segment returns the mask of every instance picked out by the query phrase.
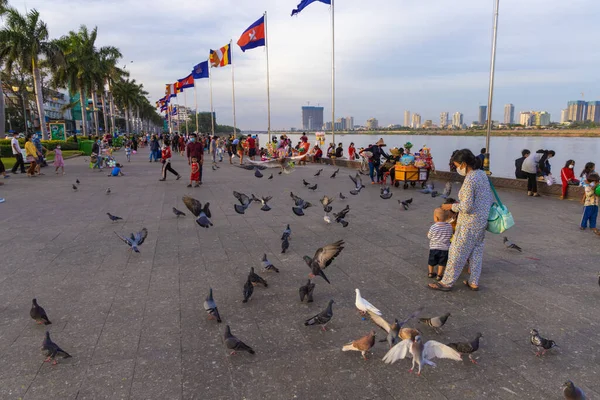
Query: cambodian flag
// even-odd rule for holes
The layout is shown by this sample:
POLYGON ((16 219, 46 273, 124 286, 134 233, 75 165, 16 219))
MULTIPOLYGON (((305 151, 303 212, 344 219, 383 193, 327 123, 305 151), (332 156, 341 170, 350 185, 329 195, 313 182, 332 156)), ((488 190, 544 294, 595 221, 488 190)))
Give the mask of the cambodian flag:
POLYGON ((243 52, 247 50, 262 46, 265 46, 265 33, 264 16, 263 16, 246 29, 237 42, 238 45, 243 52))

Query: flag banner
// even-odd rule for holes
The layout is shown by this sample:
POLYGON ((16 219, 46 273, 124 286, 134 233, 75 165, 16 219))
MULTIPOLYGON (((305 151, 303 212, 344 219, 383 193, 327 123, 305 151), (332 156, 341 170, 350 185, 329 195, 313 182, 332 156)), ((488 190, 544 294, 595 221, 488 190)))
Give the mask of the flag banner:
POLYGON ((299 13, 305 8, 312 3, 316 1, 318 1, 326 4, 331 5, 331 0, 301 0, 296 9, 292 10, 291 15, 292 16, 293 16, 299 13))
POLYGON ((176 96, 177 90, 175 86, 175 84, 166 84, 165 95, 165 97, 169 99, 176 96))
POLYGON ((209 76, 209 72, 208 61, 205 61, 200 63, 195 66, 194 67, 192 71, 192 76, 194 80, 199 79, 208 78, 209 76))
POLYGON ((180 82, 178 81, 174 83, 175 92, 176 94, 184 92, 180 82))
POLYGON ((223 67, 227 65, 231 64, 231 52, 230 45, 228 44, 223 47, 217 50, 210 50, 210 54, 209 59, 211 67, 223 67))
POLYGON ((243 52, 247 50, 262 46, 265 46, 265 33, 264 16, 263 16, 246 29, 237 42, 238 45, 243 52))
POLYGON ((192 88, 194 85, 194 79, 192 74, 191 74, 186 77, 178 80, 179 86, 182 90, 188 88, 192 88))
POLYGON ((177 107, 173 107, 171 112, 171 116, 173 116, 177 115, 178 112, 178 108, 177 107))

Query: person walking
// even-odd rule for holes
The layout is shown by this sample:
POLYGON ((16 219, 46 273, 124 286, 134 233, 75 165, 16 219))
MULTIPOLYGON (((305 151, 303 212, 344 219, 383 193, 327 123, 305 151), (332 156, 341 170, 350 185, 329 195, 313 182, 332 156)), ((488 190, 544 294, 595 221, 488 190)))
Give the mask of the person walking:
POLYGON ((94 143, 92 147, 92 153, 91 155, 96 157, 96 161, 93 167, 93 169, 97 168, 102 169, 102 161, 101 148, 100 146, 101 142, 98 138, 94 143))
POLYGON ((210 139, 209 146, 209 151, 213 163, 216 163, 217 145, 217 143, 216 136, 212 136, 210 139))
POLYGON ((55 156, 54 159, 55 174, 58 174, 58 169, 61 168, 62 175, 65 175, 64 168, 64 159, 62 155, 61 145, 57 145, 57 146, 54 151, 55 156))
POLYGON ((190 135, 189 143, 186 148, 186 153, 188 161, 188 165, 192 165, 192 158, 196 158, 197 162, 199 166, 198 177, 198 185, 202 185, 202 180, 204 149, 202 143, 198 139, 197 134, 194 133, 190 135))
POLYGON ((444 276, 441 282, 432 283, 427 286, 433 290, 450 291, 462 272, 464 266, 468 263, 470 267, 470 279, 462 282, 471 289, 475 291, 479 290, 479 281, 482 267, 484 246, 484 238, 491 206, 494 202, 489 180, 485 172, 478 168, 479 160, 468 148, 456 152, 452 158, 452 162, 460 175, 465 177, 463 184, 458 194, 459 202, 452 204, 442 204, 441 209, 458 213, 457 227, 454 238, 450 247, 448 260, 444 276))
POLYGON ((156 135, 153 135, 150 142, 150 149, 149 162, 152 162, 154 159, 154 162, 158 162, 158 161, 159 143, 157 138, 156 135))
POLYGON ((527 157, 523 162, 522 167, 522 171, 527 174, 528 183, 527 188, 527 196, 540 197, 537 191, 537 175, 540 170, 540 165, 545 165, 546 161, 549 156, 550 151, 546 150, 538 150, 535 154, 527 157))
POLYGON ((25 143, 26 158, 30 165, 29 169, 27 171, 27 176, 31 177, 35 176, 36 171, 37 167, 37 150, 31 139, 31 135, 27 135, 25 143))
POLYGON ((14 175, 20 167, 20 173, 26 173, 24 165, 24 161, 22 153, 18 140, 18 133, 13 132, 13 137, 11 140, 11 146, 12 152, 16 159, 16 161, 11 170, 14 175))
POLYGON ((171 159, 172 153, 169 142, 166 138, 163 145, 161 156, 162 170, 162 178, 158 181, 166 181, 167 170, 168 171, 175 175, 178 181, 181 177, 171 166, 171 159))

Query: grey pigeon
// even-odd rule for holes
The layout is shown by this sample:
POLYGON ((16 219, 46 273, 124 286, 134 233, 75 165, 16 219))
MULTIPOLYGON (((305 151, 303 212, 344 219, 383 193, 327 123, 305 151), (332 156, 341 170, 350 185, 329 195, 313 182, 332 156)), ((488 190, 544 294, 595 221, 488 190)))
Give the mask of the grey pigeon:
POLYGON ((350 176, 350 178, 353 182, 355 185, 355 189, 349 191, 353 195, 358 195, 359 192, 365 187, 362 183, 362 179, 358 173, 353 177, 354 176, 350 176))
POLYGON ((318 249, 312 258, 308 256, 302 257, 311 270, 311 274, 309 274, 309 278, 312 278, 316 276, 321 276, 327 283, 331 284, 331 283, 323 272, 341 252, 344 248, 344 241, 340 240, 339 241, 329 244, 318 249))
POLYGON ((217 322, 220 323, 222 322, 220 315, 218 311, 217 306, 213 298, 213 291, 211 287, 209 290, 209 294, 206 298, 204 302, 204 308, 207 313, 208 313, 209 317, 209 319, 216 319, 217 322))
POLYGON ((247 303, 249 299, 250 299, 252 295, 254 290, 254 286, 251 281, 250 277, 248 277, 244 285, 243 292, 244 298, 243 303, 247 303))
MULTIPOLYGON (((382 317, 371 311, 368 311, 368 313, 373 322, 388 333, 385 339, 380 340, 380 342, 387 341, 390 348, 394 346, 398 341, 399 338, 405 338, 401 332, 403 330, 403 326, 407 323, 412 319, 418 317, 423 308, 419 308, 404 320, 400 322, 396 318, 392 324, 391 324, 384 320, 382 317)), ((411 332, 405 332, 408 333, 413 333, 411 332)))
POLYGON ((312 284, 310 279, 308 279, 307 283, 299 288, 300 301, 303 302, 306 297, 308 303, 314 302, 313 301, 313 296, 312 296, 315 286, 314 282, 312 284))
POLYGON ((114 221, 122 220, 122 218, 117 216, 115 216, 107 212, 106 214, 107 214, 111 221, 116 222, 114 221))
POLYGON ((438 191, 434 190, 431 193, 431 197, 434 198, 439 196, 439 195, 438 191))
POLYGON ((535 356, 543 356, 546 352, 548 350, 555 347, 560 347, 552 340, 541 337, 536 329, 530 329, 530 341, 532 345, 536 346, 537 351, 535 356), (540 352, 540 348, 544 350, 540 352))
POLYGON ((145 239, 147 238, 148 232, 146 228, 142 228, 142 230, 135 234, 131 233, 130 237, 124 237, 114 232, 117 236, 131 248, 135 253, 140 253, 139 246, 144 243, 145 239))
POLYGON ((240 204, 235 204, 234 207, 235 211, 239 214, 245 214, 245 210, 249 207, 252 201, 246 194, 235 191, 233 191, 233 193, 234 197, 238 200, 240 204))
POLYGON ((582 389, 578 388, 580 387, 575 386, 573 382, 569 380, 568 380, 564 383, 563 388, 563 394, 565 399, 568 400, 586 400, 586 396, 582 389))
POLYGON ((419 318, 419 321, 424 324, 435 329, 438 333, 438 329, 445 325, 445 324, 447 320, 451 314, 447 313, 441 316, 440 316, 428 318, 419 318))
POLYGON ((215 171, 217 170, 215 169, 217 169, 215 165, 212 165, 212 170, 215 171))
POLYGON ((253 195, 252 196, 254 201, 262 204, 261 210, 266 212, 271 210, 271 207, 267 204, 272 198, 272 196, 257 198, 253 195))
POLYGON ((303 210, 312 206, 312 204, 293 194, 293 192, 290 192, 290 196, 291 196, 295 203, 295 205, 292 209, 295 215, 299 216, 303 216, 304 214, 303 210))
POLYGON ((304 179, 303 180, 303 184, 304 186, 308 186, 311 184, 304 179))
POLYGON ((424 188, 419 191, 424 194, 430 194, 432 193, 434 189, 434 185, 431 183, 432 184, 427 184, 425 188, 424 188))
POLYGON ((462 354, 468 354, 469 359, 472 363, 477 364, 477 362, 472 358, 472 354, 479 349, 479 343, 480 339, 483 335, 481 333, 477 333, 475 339, 470 342, 459 342, 446 344, 450 347, 462 354))
POLYGON ((319 184, 315 184, 312 186, 308 186, 308 189, 315 191, 317 189, 318 185, 319 184))
POLYGON ((248 278, 255 287, 259 284, 263 285, 267 289, 268 285, 267 281, 254 272, 254 267, 251 267, 251 270, 249 274, 248 278))
POLYGON ((320 203, 323 205, 324 209, 325 212, 328 213, 332 211, 332 209, 331 204, 333 203, 333 199, 327 196, 324 196, 324 197, 320 199, 320 203))
POLYGON ((519 246, 513 243, 505 236, 504 235, 503 241, 504 245, 509 249, 512 249, 522 252, 522 248, 519 246))
POLYGON ((254 176, 258 178, 262 178, 263 176, 263 175, 257 167, 255 170, 254 176))
POLYGON ((399 203, 403 206, 404 210, 408 210, 411 203, 412 203, 413 199, 411 198, 407 200, 398 200, 398 204, 399 203))
POLYGON ((289 237, 287 236, 286 235, 282 241, 282 254, 286 252, 289 247, 289 237))
POLYGON ((324 169, 319 169, 315 175, 314 175, 315 177, 320 176, 320 175, 323 170, 324 169))
POLYGON ((340 169, 338 168, 331 176, 330 178, 335 178, 337 174, 338 172, 339 174, 340 169))
POLYGON ((277 273, 279 273, 279 269, 274 266, 267 258, 266 254, 264 254, 262 260, 263 267, 265 270, 266 271, 274 271, 277 273))
POLYGON ((258 169, 259 170, 263 170, 267 169, 267 166, 261 165, 238 165, 239 168, 241 168, 251 171, 249 170, 254 170, 258 169))
POLYGON ((79 179, 76 179, 76 184, 80 184, 80 183, 79 179))
POLYGON ((383 199, 389 199, 391 198, 393 194, 389 186, 383 186, 380 191, 381 191, 380 196, 383 199))
POLYGON ((273 178, 273 174, 271 173, 268 179, 268 180, 272 180, 273 178))
POLYGON ((186 206, 192 213, 193 215, 197 217, 196 222, 199 225, 204 228, 208 228, 213 225, 209 218, 211 218, 211 214, 209 208, 210 203, 205 203, 204 208, 199 201, 189 196, 183 196, 182 200, 186 206))
POLYGON ((58 363, 56 359, 57 354, 58 355, 64 358, 68 358, 72 357, 71 355, 62 349, 55 343, 51 340, 50 335, 48 331, 46 331, 44 339, 42 345, 42 351, 46 352, 47 359, 43 362, 48 362, 52 360, 52 364, 55 365, 58 363))
POLYGON ((231 334, 230 326, 227 324, 225 331, 223 339, 225 345, 227 349, 232 350, 231 355, 236 354, 236 351, 246 351, 251 354, 255 354, 255 351, 251 347, 247 345, 236 337, 231 334))
POLYGON ((37 302, 37 299, 34 298, 32 301, 32 306, 30 310, 30 315, 32 319, 33 319, 39 324, 49 325, 52 324, 47 315, 43 307, 39 306, 37 302))
POLYGON ((339 212, 333 214, 336 222, 341 224, 344 228, 348 226, 349 223, 345 220, 345 218, 350 209, 349 205, 345 205, 347 206, 339 212))
POLYGON ((177 216, 175 217, 185 216, 186 214, 179 210, 174 207, 173 208, 173 213, 177 216))
POLYGON ((346 198, 347 197, 343 195, 341 191, 339 194, 339 198, 342 200, 345 200, 346 198))
POLYGON ((451 183, 450 181, 446 183, 442 194, 441 197, 445 199, 449 197, 450 197, 452 190, 452 181, 451 183))
POLYGON ((78 187, 74 184, 72 184, 72 189, 75 191, 79 190, 78 189, 78 187))
POLYGON ((322 330, 324 331, 326 330, 326 326, 332 318, 333 314, 332 308, 332 304, 335 303, 333 299, 330 300, 326 309, 322 311, 318 314, 306 320, 304 324, 306 326, 322 325, 322 330))
POLYGON ((105 195, 110 195, 111 193, 111 188, 109 187, 107 188, 105 193, 107 194, 105 195))
POLYGON ((287 224, 287 226, 285 230, 284 230, 282 235, 281 240, 283 240, 287 238, 289 239, 291 235, 291 229, 289 224, 287 224))

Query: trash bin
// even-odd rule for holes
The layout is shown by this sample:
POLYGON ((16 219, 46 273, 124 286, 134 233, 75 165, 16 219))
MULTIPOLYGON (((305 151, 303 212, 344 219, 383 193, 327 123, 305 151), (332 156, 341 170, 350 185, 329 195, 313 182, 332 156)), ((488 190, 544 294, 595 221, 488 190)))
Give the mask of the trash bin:
POLYGON ((94 143, 94 141, 86 140, 81 140, 77 143, 79 143, 79 150, 83 152, 84 154, 89 156, 92 152, 92 148, 94 143))

